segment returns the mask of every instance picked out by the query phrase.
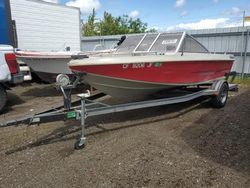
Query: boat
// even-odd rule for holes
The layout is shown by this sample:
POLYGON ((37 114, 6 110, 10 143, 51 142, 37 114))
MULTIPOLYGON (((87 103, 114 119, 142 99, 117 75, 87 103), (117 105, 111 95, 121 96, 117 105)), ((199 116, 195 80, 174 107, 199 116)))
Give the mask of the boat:
POLYGON ((56 76, 59 74, 66 74, 70 77, 74 76, 72 72, 67 65, 74 55, 85 57, 88 55, 92 55, 100 53, 107 53, 113 50, 107 50, 91 51, 87 52, 73 51, 65 51, 47 52, 25 51, 18 50, 20 51, 16 51, 16 55, 18 63, 20 64, 24 64, 28 65, 31 69, 42 81, 50 83, 55 83, 56 81, 56 76))
POLYGON ((67 63, 71 60, 71 56, 79 53, 69 52, 59 52, 61 51, 55 52, 45 52, 25 51, 16 51, 16 55, 18 63, 22 63, 27 65, 31 68, 32 72, 36 74, 41 80, 45 82, 52 83, 56 81, 56 76, 61 73, 69 75, 71 77, 72 73, 70 69, 68 68, 67 63))
POLYGON ((83 59, 80 58, 71 60, 68 65, 73 72, 82 76, 83 81, 102 92, 114 97, 123 98, 142 98, 164 90, 182 87, 210 84, 217 80, 224 79, 231 69, 234 61, 234 57, 226 54, 212 54, 200 43, 194 38, 184 32, 176 32, 174 33, 149 33, 142 35, 132 35, 127 37, 114 53, 89 56, 83 59))

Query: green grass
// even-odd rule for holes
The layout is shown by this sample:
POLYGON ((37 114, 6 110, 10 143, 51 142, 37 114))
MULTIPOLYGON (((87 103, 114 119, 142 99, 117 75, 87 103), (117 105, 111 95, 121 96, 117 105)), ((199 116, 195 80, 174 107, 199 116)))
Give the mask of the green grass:
MULTIPOLYGON (((250 76, 244 76, 243 80, 240 75, 238 76, 236 76, 236 77, 232 83, 238 84, 249 85, 250 85, 250 76)), ((228 81, 230 82, 231 79, 229 77, 228 81)))

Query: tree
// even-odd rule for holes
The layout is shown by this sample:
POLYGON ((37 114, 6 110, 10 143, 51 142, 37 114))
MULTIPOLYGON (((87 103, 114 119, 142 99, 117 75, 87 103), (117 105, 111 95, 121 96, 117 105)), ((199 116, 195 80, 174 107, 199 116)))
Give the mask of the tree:
POLYGON ((129 18, 129 16, 125 15, 117 17, 113 17, 110 13, 106 12, 104 12, 103 19, 98 24, 95 22, 96 18, 96 13, 94 8, 92 12, 88 17, 88 21, 87 22, 83 24, 83 35, 87 36, 104 35, 126 34, 131 33, 144 33, 147 29, 147 23, 142 22, 139 18, 135 19, 129 18))
POLYGON ((119 25, 118 32, 120 34, 126 34, 130 32, 128 25, 129 19, 128 15, 123 15, 122 17, 120 16, 116 18, 117 21, 119 25))
POLYGON ((92 12, 88 17, 88 21, 87 22, 83 24, 82 29, 84 35, 87 36, 92 36, 97 35, 98 32, 97 31, 95 26, 96 26, 95 22, 96 12, 94 8, 92 12))
POLYGON ((147 33, 156 33, 158 31, 154 28, 152 28, 148 30, 147 29, 147 33))
POLYGON ((101 35, 113 35, 119 33, 118 30, 119 32, 119 24, 117 20, 118 19, 116 19, 109 13, 108 12, 104 12, 104 17, 102 21, 101 20, 100 25, 101 35))
POLYGON ((146 31, 147 27, 147 23, 143 23, 138 17, 136 20, 133 20, 131 17, 129 20, 129 33, 144 33, 146 31))

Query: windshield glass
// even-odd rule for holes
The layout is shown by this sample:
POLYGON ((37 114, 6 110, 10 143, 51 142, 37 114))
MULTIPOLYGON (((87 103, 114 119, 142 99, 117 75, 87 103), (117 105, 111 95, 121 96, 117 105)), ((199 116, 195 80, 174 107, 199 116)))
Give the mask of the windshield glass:
POLYGON ((117 51, 120 52, 158 52, 162 53, 171 52, 175 52, 177 48, 183 33, 181 32, 177 33, 152 33, 144 34, 132 35, 128 35, 121 45, 117 47, 117 51))
POLYGON ((193 38, 191 36, 187 35, 186 35, 182 44, 181 49, 180 47, 179 52, 184 52, 199 53, 208 53, 209 51, 203 46, 193 38))

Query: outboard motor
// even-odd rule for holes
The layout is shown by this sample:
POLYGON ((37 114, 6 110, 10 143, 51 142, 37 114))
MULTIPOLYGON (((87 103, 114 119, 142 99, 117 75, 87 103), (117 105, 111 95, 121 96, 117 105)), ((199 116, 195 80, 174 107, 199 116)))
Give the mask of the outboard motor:
POLYGON ((64 49, 67 51, 70 51, 71 50, 70 46, 68 46, 64 49))
POLYGON ((117 46, 121 45, 122 43, 126 38, 125 34, 124 37, 123 35, 119 41, 118 40, 117 46))

